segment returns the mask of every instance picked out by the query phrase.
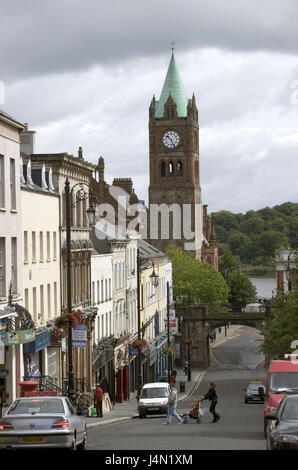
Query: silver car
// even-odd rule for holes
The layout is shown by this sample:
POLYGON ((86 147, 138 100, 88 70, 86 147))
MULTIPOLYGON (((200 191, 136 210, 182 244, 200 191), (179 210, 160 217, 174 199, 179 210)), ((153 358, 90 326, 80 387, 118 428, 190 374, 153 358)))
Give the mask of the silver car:
POLYGON ((84 450, 87 446, 87 430, 85 420, 77 414, 71 402, 67 397, 37 396, 33 397, 19 398, 14 401, 2 419, 0 417, 0 449, 59 448, 68 448, 74 450, 78 448, 84 450))

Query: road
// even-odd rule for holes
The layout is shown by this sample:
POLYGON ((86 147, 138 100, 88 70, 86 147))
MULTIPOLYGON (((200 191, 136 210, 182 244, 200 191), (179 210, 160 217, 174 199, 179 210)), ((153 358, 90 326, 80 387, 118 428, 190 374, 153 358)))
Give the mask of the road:
POLYGON ((229 339, 229 329, 227 340, 218 344, 214 349, 212 347, 212 368, 239 370, 244 369, 250 369, 254 370, 259 364, 263 362, 265 358, 263 353, 259 350, 262 343, 261 337, 258 331, 254 328, 245 326, 241 326, 231 335, 231 339, 229 339))
MULTIPOLYGON (((166 417, 150 417, 144 420, 134 419, 121 424, 113 425, 98 429, 89 432, 89 449, 116 450, 173 450, 177 451, 192 450, 263 450, 267 447, 263 435, 263 403, 245 404, 243 398, 244 394, 243 389, 250 380, 264 380, 266 374, 263 369, 252 369, 253 365, 260 359, 258 351, 259 343, 253 340, 259 337, 256 332, 244 326, 241 334, 218 345, 213 351, 216 361, 216 365, 206 371, 206 374, 198 390, 190 397, 178 405, 178 412, 188 411, 193 403, 208 390, 208 381, 215 381, 219 400, 217 410, 222 417, 219 423, 211 424, 212 417, 209 411, 202 419, 201 425, 192 420, 189 424, 178 425, 175 417, 169 426, 163 425, 166 417), (247 350, 249 361, 244 355, 247 350), (245 369, 246 364, 250 369, 245 369), (235 364, 237 369, 232 368, 235 364)), ((209 406, 209 402, 203 402, 204 407, 209 406)))

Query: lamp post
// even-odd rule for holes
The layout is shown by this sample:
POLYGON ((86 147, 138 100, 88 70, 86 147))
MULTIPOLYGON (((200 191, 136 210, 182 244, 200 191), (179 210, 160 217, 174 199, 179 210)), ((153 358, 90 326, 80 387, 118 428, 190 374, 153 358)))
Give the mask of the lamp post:
MULTIPOLYGON (((142 267, 140 256, 140 252, 138 247, 137 254, 137 300, 138 322, 138 340, 141 340, 141 336, 143 329, 141 326, 141 302, 140 275, 141 265, 142 267)), ((143 383, 142 369, 141 358, 141 352, 139 349, 138 360, 138 378, 137 399, 139 400, 143 383)), ((155 272, 154 266, 154 262, 152 260, 152 264, 153 272, 149 277, 154 287, 157 287, 159 282, 158 280, 159 276, 155 272)))
POLYGON ((187 293, 188 312, 188 337, 189 341, 188 348, 188 381, 191 381, 191 348, 190 329, 190 291, 188 288, 187 293))
MULTIPOLYGON (((187 289, 187 323, 188 329, 187 327, 188 333, 187 356, 188 367, 187 370, 188 377, 188 381, 191 381, 191 348, 190 327, 190 289, 187 289)), ((176 295, 176 301, 180 304, 181 304, 183 300, 183 296, 179 293, 177 297, 176 295)), ((196 304, 200 304, 200 300, 198 297, 196 300, 196 304)))
MULTIPOLYGON (((170 286, 168 280, 167 282, 167 346, 169 349, 170 345, 170 286)), ((170 354, 168 354, 167 367, 168 365, 168 383, 170 383, 170 375, 171 377, 170 371, 171 373, 170 361, 169 356, 170 358, 170 354)))
MULTIPOLYGON (((85 211, 90 225, 95 225, 95 209, 93 205, 92 191, 89 185, 83 182, 77 183, 70 190, 70 183, 67 176, 65 183, 66 214, 66 250, 67 272, 67 312, 72 313, 72 297, 71 274, 71 209, 76 206, 78 202, 90 199, 90 207, 85 211), (72 204, 72 196, 74 188, 80 185, 80 189, 77 193, 77 201, 72 204), (88 187, 89 191, 88 193, 84 190, 84 186, 88 187)), ((70 321, 68 331, 68 389, 67 393, 69 398, 73 399, 75 395, 74 382, 74 377, 72 355, 72 325, 70 321)))

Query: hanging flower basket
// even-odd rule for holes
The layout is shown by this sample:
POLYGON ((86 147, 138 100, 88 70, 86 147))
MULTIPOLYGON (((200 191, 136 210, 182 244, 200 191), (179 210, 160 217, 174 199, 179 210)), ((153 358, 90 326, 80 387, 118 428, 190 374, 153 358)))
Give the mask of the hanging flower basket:
POLYGON ((193 345, 194 344, 194 340, 191 338, 189 339, 187 339, 185 343, 185 344, 189 345, 193 345))
POLYGON ((165 348, 163 352, 163 354, 170 356, 172 356, 174 353, 174 348, 170 346, 169 346, 165 348))
POLYGON ((55 326, 59 328, 68 328, 69 326, 70 325, 75 328, 80 324, 82 323, 83 313, 81 310, 73 310, 72 313, 65 312, 59 317, 55 320, 55 326))
POLYGON ((54 345, 60 345, 61 343, 61 339, 67 336, 67 331, 62 328, 55 326, 55 327, 51 332, 51 343, 54 345))
POLYGON ((148 344, 146 340, 145 339, 141 339, 141 340, 138 339, 136 340, 132 343, 132 348, 135 349, 144 350, 147 345, 148 344))

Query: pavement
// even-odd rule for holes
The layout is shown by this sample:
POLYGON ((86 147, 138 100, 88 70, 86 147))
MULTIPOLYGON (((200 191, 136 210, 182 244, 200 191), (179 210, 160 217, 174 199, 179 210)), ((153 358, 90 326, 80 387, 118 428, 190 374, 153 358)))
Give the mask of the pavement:
MULTIPOLYGON (((113 409, 105 414, 102 418, 86 417, 87 429, 95 429, 101 427, 108 426, 117 423, 128 421, 132 419, 138 418, 136 393, 131 395, 129 400, 122 403, 116 403, 113 409)), ((176 380, 176 384, 178 403, 182 402, 192 395, 192 394, 198 387, 206 373, 201 369, 192 369, 191 377, 192 381, 188 381, 188 377, 184 374, 183 369, 176 368, 177 373, 176 380), (185 382, 185 392, 180 392, 180 382, 185 382)))

